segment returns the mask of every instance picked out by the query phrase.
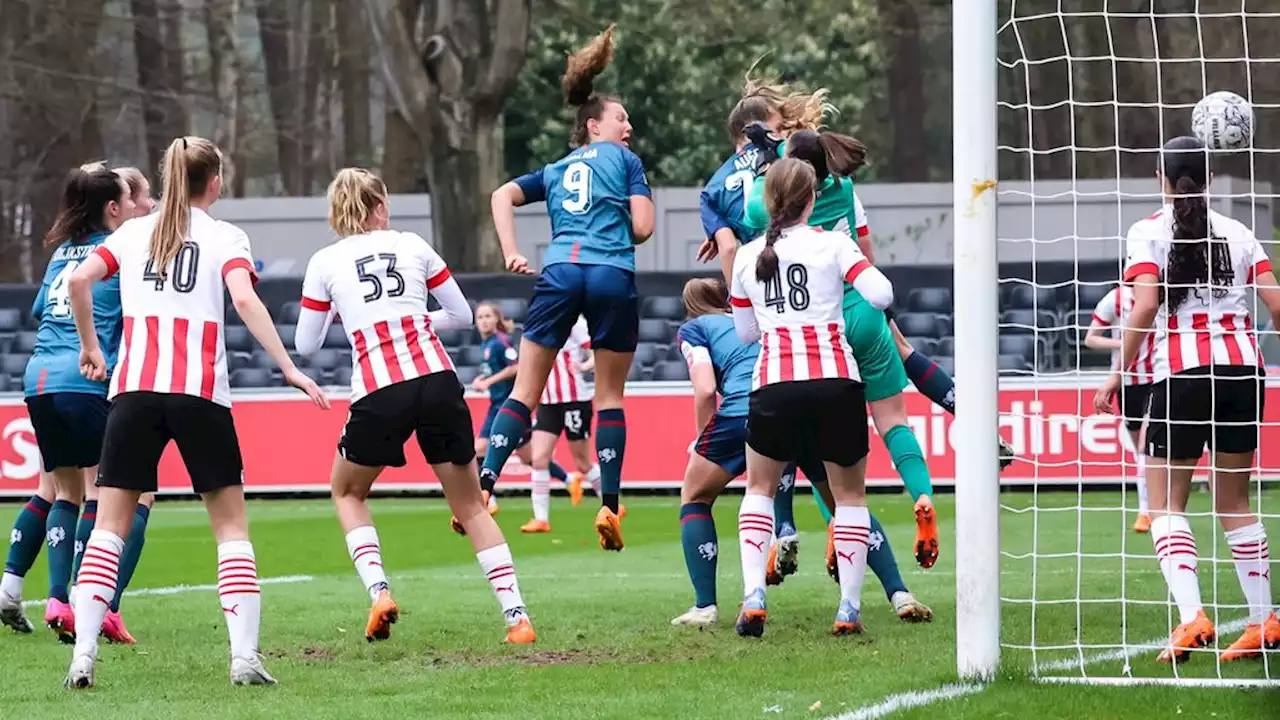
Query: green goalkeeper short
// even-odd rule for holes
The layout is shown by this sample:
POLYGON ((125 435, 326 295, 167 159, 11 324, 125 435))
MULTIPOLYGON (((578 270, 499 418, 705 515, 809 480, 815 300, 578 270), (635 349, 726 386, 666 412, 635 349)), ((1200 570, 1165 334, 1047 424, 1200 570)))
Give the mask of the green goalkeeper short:
POLYGON ((843 302, 843 314, 846 327, 846 337, 850 344, 859 372, 866 387, 865 396, 868 402, 886 399, 902 392, 908 383, 907 375, 883 311, 877 309, 864 299, 852 285, 846 285, 843 302))

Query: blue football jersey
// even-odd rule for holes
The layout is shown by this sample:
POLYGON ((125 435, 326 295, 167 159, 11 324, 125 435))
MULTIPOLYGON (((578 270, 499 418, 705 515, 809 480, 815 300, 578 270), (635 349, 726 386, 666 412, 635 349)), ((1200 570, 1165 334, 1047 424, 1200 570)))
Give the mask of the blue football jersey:
MULTIPOLYGON (((517 351, 506 334, 501 332, 495 332, 483 341, 485 376, 492 376, 516 363, 518 359, 517 351)), ((489 391, 491 402, 500 403, 505 401, 513 389, 515 380, 513 378, 491 385, 489 391)))
POLYGON ((526 204, 545 200, 551 223, 552 238, 542 263, 543 267, 559 263, 574 263, 612 266, 633 272, 635 268, 635 248, 631 226, 630 200, 632 196, 651 197, 642 162, 634 153, 620 144, 603 142, 580 147, 561 159, 515 180, 523 192, 526 204))
POLYGON ((728 158, 706 183, 700 195, 700 214, 705 236, 711 239, 717 231, 724 228, 731 229, 740 242, 748 242, 757 235, 745 224, 745 202, 753 183, 757 181, 754 168, 760 151, 749 143, 745 148, 728 158))
POLYGON ((727 417, 747 416, 753 374, 760 348, 758 343, 743 343, 737 335, 733 318, 727 314, 711 314, 698 317, 685 323, 677 332, 682 352, 688 358, 701 347, 708 354, 715 373, 718 391, 722 398, 718 413, 727 417))
MULTIPOLYGON (((107 396, 107 383, 90 381, 81 375, 79 365, 80 344, 71 310, 69 287, 70 278, 79 265, 95 251, 109 234, 99 233, 78 242, 67 241, 56 249, 47 267, 41 288, 33 305, 32 314, 38 321, 36 348, 27 366, 24 378, 25 396, 50 393, 69 392, 107 396)), ((120 280, 118 274, 93 285, 94 323, 100 346, 107 360, 109 374, 114 364, 121 340, 123 320, 120 298, 120 280)))

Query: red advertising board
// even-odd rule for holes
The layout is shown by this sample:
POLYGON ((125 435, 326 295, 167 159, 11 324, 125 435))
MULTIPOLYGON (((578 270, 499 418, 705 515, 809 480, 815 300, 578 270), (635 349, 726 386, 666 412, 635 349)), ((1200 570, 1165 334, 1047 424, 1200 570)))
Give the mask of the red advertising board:
MULTIPOLYGON (((1000 396, 1002 435, 1013 445, 1020 459, 1001 476, 1002 483, 1076 484, 1113 482, 1133 472, 1125 466, 1120 424, 1115 417, 1092 414, 1093 386, 1041 382, 1033 384, 1005 382, 1000 396)), ((250 492, 325 491, 336 442, 347 414, 347 401, 337 401, 329 412, 318 410, 295 394, 286 392, 236 393, 234 413, 245 462, 245 480, 250 492)), ((636 488, 675 487, 680 483, 695 430, 690 389, 678 383, 648 383, 629 387, 626 408, 629 432, 624 469, 624 486, 636 488)), ((0 496, 23 496, 35 489, 39 467, 39 453, 21 397, 0 397, 0 496)), ((911 423, 927 456, 936 485, 949 485, 954 477, 953 418, 914 391, 905 395, 911 423)), ((415 447, 409 449, 407 467, 385 471, 378 488, 432 490, 439 486, 415 447)), ((867 478, 873 485, 895 485, 900 483, 883 445, 873 436, 867 478)), ((189 492, 189 481, 175 448, 171 447, 162 460, 161 492, 189 492)), ((1260 459, 1263 477, 1280 476, 1280 426, 1267 426, 1263 431, 1260 459)), ((528 485, 528 469, 513 458, 505 470, 500 488, 528 485)), ((469 398, 476 426, 483 417, 488 399, 469 398)), ((572 459, 563 440, 556 453, 560 463, 571 469, 572 459)), ((1280 407, 1280 388, 1270 388, 1269 407, 1280 407)))

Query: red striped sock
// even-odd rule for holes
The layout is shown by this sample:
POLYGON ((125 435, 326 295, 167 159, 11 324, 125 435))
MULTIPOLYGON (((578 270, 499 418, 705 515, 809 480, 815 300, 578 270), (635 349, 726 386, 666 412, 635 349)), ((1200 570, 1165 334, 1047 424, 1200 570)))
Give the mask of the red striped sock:
POLYGON ((222 542, 218 546, 218 589, 221 606, 228 629, 232 656, 250 658, 258 652, 261 605, 261 596, 254 552, 251 542, 243 540, 222 542))
POLYGON ((371 526, 362 526, 354 529, 346 535, 346 544, 351 558, 362 582, 369 591, 372 599, 376 599, 376 593, 388 586, 380 550, 379 540, 375 528, 371 526))
POLYGON ((1150 531, 1161 570, 1179 611, 1180 623, 1192 622, 1202 607, 1197 571, 1198 559, 1196 544, 1187 519, 1181 516, 1160 515, 1153 519, 1150 531))
POLYGON ((508 614, 508 620, 513 619, 513 610, 523 615, 524 606, 519 587, 511 553, 508 545, 504 543, 477 552, 477 558, 482 570, 492 587, 504 613, 508 614))
POLYGON ((738 519, 738 535, 740 547, 744 587, 744 597, 759 589, 764 589, 768 558, 773 538, 774 522, 774 500, 768 495, 747 493, 744 497, 740 507, 738 519))
POLYGON ((1258 522, 1253 524, 1227 532, 1226 537, 1232 553, 1239 580, 1250 609, 1249 624, 1261 624, 1272 611, 1272 597, 1270 583, 1270 561, 1268 543, 1264 526, 1258 522))
POLYGON ((834 516, 833 534, 837 563, 837 567, 842 600, 849 600, 855 608, 860 608, 861 593, 867 566, 870 516, 866 506, 837 506, 834 516))
POLYGON ((94 529, 87 541, 77 580, 78 590, 75 607, 76 654, 96 654, 97 639, 100 633, 104 619, 117 590, 120 559, 124 546, 124 540, 110 531, 94 529))

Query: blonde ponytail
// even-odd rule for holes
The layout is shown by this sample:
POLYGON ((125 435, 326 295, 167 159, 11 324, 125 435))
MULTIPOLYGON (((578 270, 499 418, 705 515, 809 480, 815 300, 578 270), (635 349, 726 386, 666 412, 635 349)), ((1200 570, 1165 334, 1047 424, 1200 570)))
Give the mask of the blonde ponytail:
POLYGON ((373 214, 377 207, 388 203, 388 193, 384 182, 371 171, 360 168, 344 168, 338 172, 327 191, 329 205, 328 222, 339 238, 362 234, 373 229, 373 214))
POLYGON ((221 156, 215 145, 209 141, 198 137, 181 137, 175 139, 166 150, 162 165, 163 201, 157 222, 151 237, 149 252, 153 268, 163 277, 167 277, 168 267, 175 259, 189 233, 191 202, 192 197, 204 195, 208 188, 209 182, 221 173, 221 156))

